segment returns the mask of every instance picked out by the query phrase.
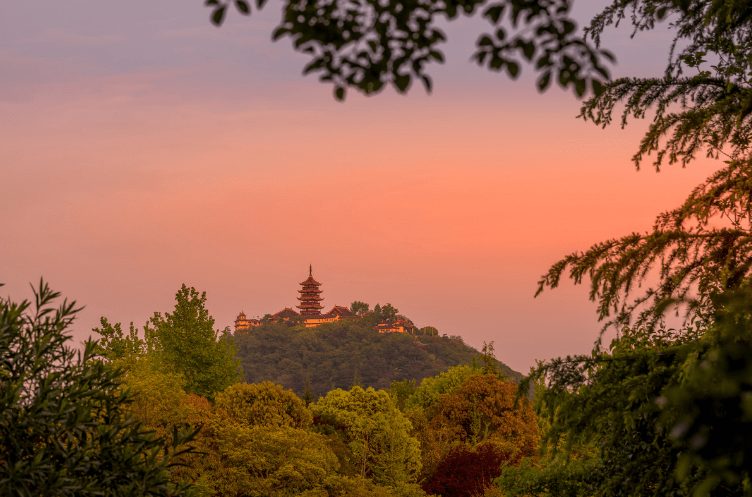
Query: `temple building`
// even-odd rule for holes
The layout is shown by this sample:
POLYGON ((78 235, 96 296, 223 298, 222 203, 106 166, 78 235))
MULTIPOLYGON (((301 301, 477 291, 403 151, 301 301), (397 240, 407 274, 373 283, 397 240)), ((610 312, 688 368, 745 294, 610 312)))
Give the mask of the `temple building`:
POLYGON ((416 329, 412 324, 407 321, 399 319, 393 323, 388 323, 384 322, 380 323, 374 328, 377 332, 382 333, 407 333, 414 334, 416 329))
POLYGON ((300 310, 300 315, 307 318, 321 315, 321 309, 324 307, 319 303, 324 299, 319 295, 323 292, 318 288, 321 284, 312 277, 312 266, 309 266, 309 276, 305 281, 300 283, 302 289, 297 291, 301 294, 298 298, 301 304, 297 306, 300 310))
POLYGON ((284 309, 274 314, 270 319, 272 321, 284 321, 301 316, 294 309, 285 307, 284 309))
POLYGON ((306 319, 305 324, 306 327, 314 327, 324 323, 328 323, 338 321, 345 318, 355 318, 356 316, 346 307, 335 305, 330 311, 322 315, 310 317, 306 319))
MULTIPOLYGON (((309 275, 307 279, 300 283, 301 287, 298 299, 301 303, 297 307, 301 313, 287 307, 268 318, 271 321, 280 322, 300 317, 304 318, 305 326, 309 328, 317 326, 321 324, 335 322, 346 318, 355 319, 359 318, 346 307, 335 305, 331 310, 324 314, 320 312, 324 308, 321 304, 322 298, 320 288, 321 284, 312 277, 312 266, 309 266, 309 275)), ((247 319, 245 313, 241 312, 235 321, 235 332, 246 330, 261 324, 260 320, 252 319, 247 319)))
POLYGON ((243 330, 247 330, 252 327, 258 326, 261 323, 255 319, 248 319, 242 310, 235 321, 235 332, 243 330))

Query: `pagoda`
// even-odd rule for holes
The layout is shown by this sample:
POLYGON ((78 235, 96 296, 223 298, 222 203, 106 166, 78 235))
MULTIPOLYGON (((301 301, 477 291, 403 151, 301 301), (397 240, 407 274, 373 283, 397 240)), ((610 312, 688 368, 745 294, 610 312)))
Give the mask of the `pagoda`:
POLYGON ((321 284, 312 277, 312 266, 309 266, 309 276, 305 281, 300 283, 302 289, 297 291, 301 294, 298 298, 301 304, 297 306, 300 310, 300 315, 306 317, 317 316, 321 315, 321 309, 324 307, 319 303, 324 299, 319 295, 323 292, 318 288, 321 284))

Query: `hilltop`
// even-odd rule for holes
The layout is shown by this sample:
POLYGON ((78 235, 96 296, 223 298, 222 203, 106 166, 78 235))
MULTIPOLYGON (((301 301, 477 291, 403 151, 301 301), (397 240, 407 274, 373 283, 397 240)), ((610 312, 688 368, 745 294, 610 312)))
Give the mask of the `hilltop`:
MULTIPOLYGON (((311 393, 316 397, 336 388, 348 389, 355 384, 378 389, 387 389, 392 381, 415 380, 417 385, 425 377, 433 376, 456 365, 470 365, 480 352, 464 343, 459 336, 447 337, 401 333, 377 333, 369 320, 357 321, 345 320, 309 328, 295 322, 266 322, 243 333, 237 333, 236 338, 245 378, 248 383, 270 381, 292 389, 297 395, 304 395, 307 380, 311 393)), ((499 368, 517 383, 524 376, 500 362, 499 368)))

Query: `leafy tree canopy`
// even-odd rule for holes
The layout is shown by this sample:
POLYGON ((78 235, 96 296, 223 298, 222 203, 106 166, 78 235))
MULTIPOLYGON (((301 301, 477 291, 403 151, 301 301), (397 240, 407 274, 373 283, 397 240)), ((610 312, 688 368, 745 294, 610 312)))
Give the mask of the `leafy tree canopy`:
POLYGON ((542 469, 531 465, 505 471, 499 483, 509 495, 551 494, 568 489, 566 495, 625 495, 629 496, 698 495, 749 495, 749 463, 752 453, 744 441, 752 432, 752 410, 748 400, 752 387, 750 378, 752 327, 750 292, 740 295, 725 298, 726 308, 715 317, 713 327, 705 328, 700 320, 684 332, 624 329, 622 335, 613 341, 608 351, 597 351, 590 355, 556 359, 537 367, 526 382, 546 377, 549 386, 540 393, 539 414, 547 417, 552 425, 544 437, 555 448, 564 440, 566 450, 577 444, 592 443, 596 450, 595 457, 587 457, 571 466, 554 457, 542 469))
POLYGON ((582 252, 575 252, 553 265, 539 282, 538 292, 557 286, 565 273, 577 283, 590 278, 590 298, 598 303, 599 318, 617 326, 653 327, 661 324, 666 305, 674 305, 677 312, 684 306, 687 318, 700 315, 707 309, 712 316, 713 297, 748 284, 750 279, 750 205, 752 178, 752 160, 749 154, 752 106, 752 88, 748 79, 752 73, 752 19, 748 1, 692 0, 616 0, 593 19, 585 33, 597 44, 607 27, 629 17, 636 32, 653 29, 659 21, 670 20, 674 38, 665 75, 651 78, 623 78, 607 83, 603 91, 583 102, 580 117, 605 127, 613 122, 614 113, 620 108, 622 128, 632 118, 644 118, 653 110, 653 120, 633 159, 638 168, 647 155, 655 153, 654 165, 658 170, 665 161, 686 165, 702 153, 714 158, 727 157, 725 164, 692 192, 682 206, 659 215, 652 230, 602 242, 582 252), (656 283, 640 285, 655 276, 656 283))
POLYGON ((297 396, 290 390, 285 390, 280 386, 270 382, 264 382, 260 384, 250 384, 244 383, 233 385, 216 396, 215 407, 224 410, 228 416, 236 421, 253 426, 261 426, 272 427, 287 426, 299 428, 306 428, 312 423, 311 413, 297 396))
POLYGON ((205 307, 206 293, 199 294, 194 288, 183 285, 176 295, 176 305, 173 313, 154 313, 144 327, 144 339, 139 339, 137 330, 131 324, 129 334, 124 336, 120 323, 112 325, 103 317, 101 321, 102 327, 92 329, 104 337, 99 347, 104 356, 110 359, 124 359, 135 354, 149 355, 153 365, 155 360, 165 372, 181 375, 185 380, 184 389, 188 393, 213 399, 214 395, 242 379, 239 359, 235 358, 236 349, 234 343, 214 328, 214 320, 205 307))
MULTIPOLYGON (((154 437, 130 416, 129 407, 133 399, 132 393, 120 389, 122 371, 111 366, 98 358, 96 342, 87 341, 82 352, 66 345, 71 338, 67 333, 77 311, 74 302, 64 301, 55 309, 55 302, 60 295, 41 280, 33 304, 0 299, 0 494, 21 496, 56 495, 99 496, 148 496, 183 495, 186 489, 172 485, 168 475, 175 461, 163 452, 165 440, 154 437)), ((190 452, 181 445, 193 436, 175 433, 172 438, 171 456, 178 456, 190 452)))
POLYGON ((377 483, 389 485, 397 485, 414 482, 421 467, 420 448, 418 441, 410 435, 412 427, 409 420, 399 411, 386 391, 369 388, 365 390, 357 386, 347 391, 339 389, 331 391, 317 402, 313 409, 315 414, 332 416, 346 427, 347 441, 352 452, 361 477, 370 477, 377 483))
MULTIPOLYGON (((454 20, 461 14, 469 16, 479 15, 489 22, 489 32, 479 35, 473 60, 493 71, 505 71, 511 78, 518 78, 522 61, 531 63, 540 74, 537 85, 540 90, 546 90, 554 80, 563 88, 571 88, 582 97, 590 87, 597 93, 609 76, 603 60, 613 60, 613 55, 578 36, 575 21, 570 17, 571 0, 530 1, 524 0, 504 0, 488 2, 482 0, 430 2, 389 0, 385 1, 369 0, 313 1, 287 0, 284 5, 283 20, 273 33, 273 40, 290 37, 296 50, 311 55, 311 60, 304 68, 303 73, 318 72, 320 80, 334 84, 334 96, 343 101, 348 87, 369 95, 377 93, 389 84, 401 93, 406 93, 416 79, 430 92, 432 88, 432 81, 425 68, 430 62, 444 62, 444 56, 438 46, 446 40, 445 34, 436 25, 440 19, 454 20)), ((243 15, 251 14, 251 3, 247 0, 204 0, 212 10, 211 20, 216 25, 223 23, 231 3, 243 15)), ((256 7, 261 9, 267 0, 256 0, 256 7)))
POLYGON ((353 314, 358 315, 362 315, 368 313, 370 308, 369 304, 359 301, 353 301, 350 306, 350 310, 353 314))

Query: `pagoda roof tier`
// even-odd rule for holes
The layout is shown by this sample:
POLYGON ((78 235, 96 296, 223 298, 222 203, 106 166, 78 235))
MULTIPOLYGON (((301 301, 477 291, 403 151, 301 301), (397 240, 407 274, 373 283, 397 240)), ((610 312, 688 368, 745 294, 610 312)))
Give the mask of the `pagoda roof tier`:
POLYGON ((313 289, 308 289, 298 290, 299 293, 322 293, 322 290, 321 290, 317 288, 311 288, 313 289))
POLYGON ((315 286, 321 285, 321 283, 315 280, 312 276, 313 275, 309 275, 309 276, 305 281, 300 283, 302 285, 317 285, 315 286))
POLYGON ((302 304, 295 307, 302 309, 310 309, 312 308, 321 309, 324 307, 319 304, 314 302, 304 302, 302 304))
POLYGON ((304 295, 296 298, 301 301, 321 301, 325 299, 322 297, 311 295, 304 295))

